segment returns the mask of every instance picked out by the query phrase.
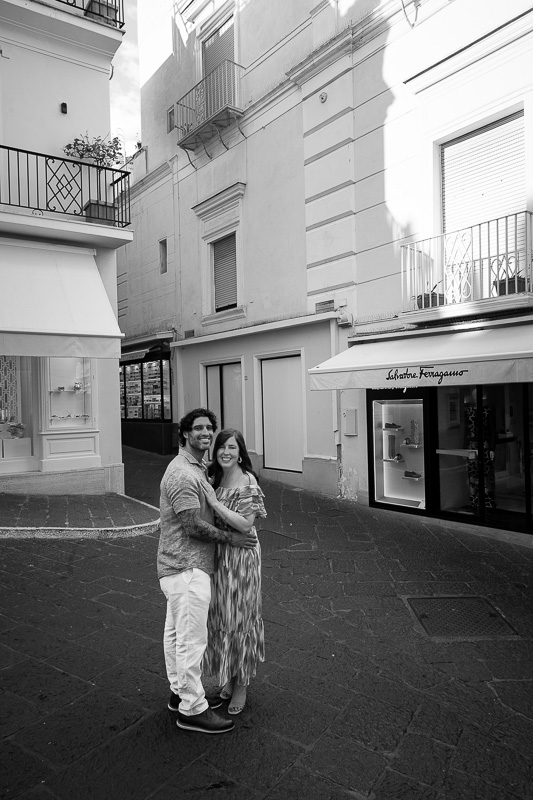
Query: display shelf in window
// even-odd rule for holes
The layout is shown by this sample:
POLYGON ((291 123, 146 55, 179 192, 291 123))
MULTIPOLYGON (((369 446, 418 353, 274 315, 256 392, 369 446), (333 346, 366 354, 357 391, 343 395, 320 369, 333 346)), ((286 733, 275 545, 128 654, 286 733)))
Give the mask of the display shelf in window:
POLYGON ((47 373, 48 391, 48 423, 50 428, 80 428, 92 425, 92 399, 91 368, 90 359, 82 358, 60 358, 50 357, 48 361, 47 373))
POLYGON ((172 419, 171 408, 170 365, 168 357, 154 357, 150 359, 147 355, 146 360, 129 363, 121 367, 121 390, 124 394, 123 411, 123 418, 127 420, 160 421, 172 419))
POLYGON ((379 399, 373 402, 374 454, 374 483, 375 499, 383 503, 406 506, 421 507, 425 504, 424 453, 422 438, 422 401, 418 399, 408 400, 379 399))

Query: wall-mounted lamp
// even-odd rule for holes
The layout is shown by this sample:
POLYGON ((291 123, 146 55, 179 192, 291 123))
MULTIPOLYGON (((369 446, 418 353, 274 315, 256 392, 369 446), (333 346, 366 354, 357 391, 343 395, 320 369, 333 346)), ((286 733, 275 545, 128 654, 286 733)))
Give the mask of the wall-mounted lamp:
POLYGON ((60 105, 60 110, 62 114, 67 114, 67 104, 66 102, 62 102, 60 105))

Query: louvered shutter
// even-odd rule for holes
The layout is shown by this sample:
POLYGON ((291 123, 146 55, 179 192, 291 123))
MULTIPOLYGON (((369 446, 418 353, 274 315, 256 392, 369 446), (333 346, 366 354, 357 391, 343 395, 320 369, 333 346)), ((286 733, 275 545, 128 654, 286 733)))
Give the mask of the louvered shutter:
POLYGON ((526 210, 524 120, 522 111, 441 145, 443 232, 455 231, 497 218, 511 215, 526 210))
POLYGON ((214 278, 215 300, 215 311, 220 311, 231 308, 237 307, 237 281, 236 258, 236 236, 234 233, 213 243, 213 262, 214 278))
POLYGON ((227 60, 234 61, 234 32, 233 19, 231 18, 219 29, 203 43, 203 71, 204 77, 208 75, 216 69, 223 61, 227 60))

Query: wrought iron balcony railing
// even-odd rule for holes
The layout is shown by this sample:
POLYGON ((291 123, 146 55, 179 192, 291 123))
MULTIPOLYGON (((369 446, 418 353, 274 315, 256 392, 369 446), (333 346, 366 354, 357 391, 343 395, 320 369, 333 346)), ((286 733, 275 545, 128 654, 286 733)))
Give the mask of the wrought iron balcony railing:
POLYGON ((73 219, 81 219, 102 224, 124 227, 130 224, 130 198, 129 189, 130 173, 113 167, 104 167, 89 163, 4 146, 0 146, 0 205, 31 209, 34 214, 47 213, 60 214, 73 219))
POLYGON ((221 128, 227 127, 233 119, 242 115, 241 80, 244 68, 226 59, 205 78, 198 83, 176 103, 176 124, 180 137, 178 141, 179 146, 194 148, 211 137, 221 128))
POLYGON ((507 295, 533 292, 532 244, 533 240, 532 212, 520 212, 449 233, 405 245, 401 247, 402 263, 402 306, 405 311, 432 308, 500 297, 507 295))
POLYGON ((105 22, 114 26, 122 28, 125 22, 124 9, 124 0, 56 0, 54 1, 75 9, 81 10, 87 17, 105 22))

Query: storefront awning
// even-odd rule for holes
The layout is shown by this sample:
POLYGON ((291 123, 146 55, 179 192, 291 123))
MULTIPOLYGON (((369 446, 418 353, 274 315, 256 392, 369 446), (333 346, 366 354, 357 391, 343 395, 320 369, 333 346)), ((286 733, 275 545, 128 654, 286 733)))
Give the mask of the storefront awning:
POLYGON ((533 382, 533 325, 528 324, 439 334, 412 335, 400 339, 376 341, 358 344, 309 370, 312 390, 370 388, 374 389, 516 382, 533 382))
POLYGON ((47 245, 9 242, 0 242, 0 355, 120 358, 120 343, 122 336, 97 266, 93 251, 74 248, 56 248, 47 245))

